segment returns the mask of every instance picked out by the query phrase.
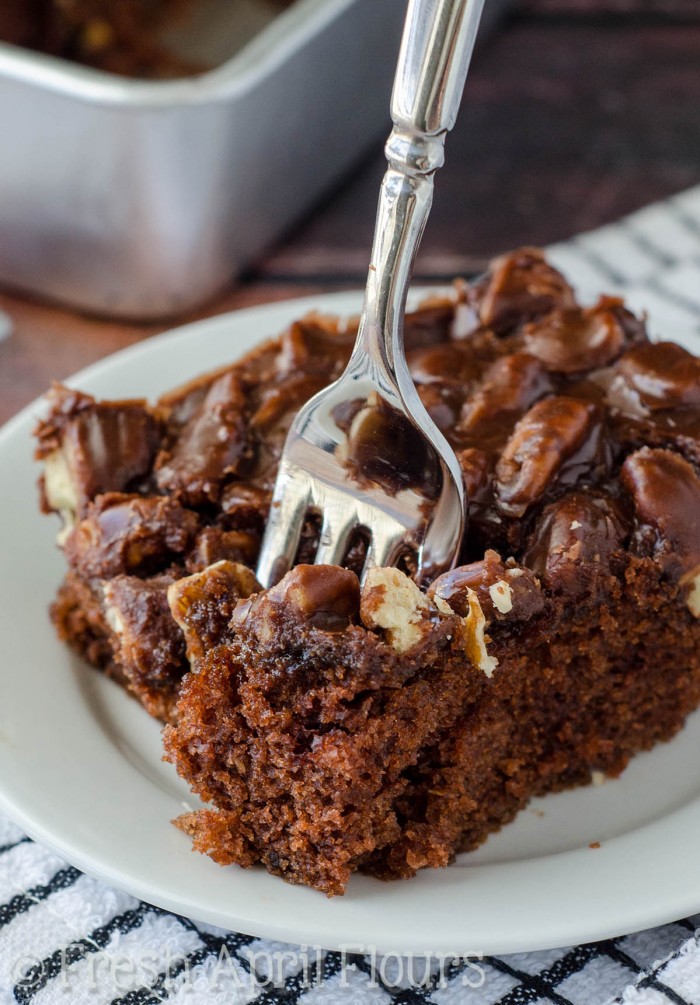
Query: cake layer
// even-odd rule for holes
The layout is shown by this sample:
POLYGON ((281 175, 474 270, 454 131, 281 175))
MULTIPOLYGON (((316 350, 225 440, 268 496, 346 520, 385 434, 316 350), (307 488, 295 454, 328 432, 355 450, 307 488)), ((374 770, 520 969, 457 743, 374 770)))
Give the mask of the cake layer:
MULTIPOLYGON (((269 871, 332 895, 342 892, 352 871, 359 868, 386 879, 412 876, 420 867, 447 865, 457 851, 473 848, 512 817, 534 796, 621 772, 632 755, 672 736, 700 701, 700 625, 650 559, 629 559, 620 575, 598 584, 599 594, 560 603, 544 597, 533 575, 515 564, 507 567, 491 551, 484 560, 434 583, 430 602, 397 570, 376 570, 361 595, 355 574, 335 567, 298 566, 275 588, 238 603, 225 630, 211 635, 182 687, 176 724, 165 729, 165 755, 211 809, 187 813, 177 823, 194 838, 194 846, 221 864, 264 864, 269 871), (488 655, 478 640, 482 615, 475 588, 493 598, 488 655), (379 622, 371 615, 372 595, 381 590, 385 616, 379 622), (415 626, 417 637, 402 641, 407 624, 415 626)), ((194 578, 205 597, 211 569, 194 578)), ((169 591, 173 606, 181 583, 169 591)))

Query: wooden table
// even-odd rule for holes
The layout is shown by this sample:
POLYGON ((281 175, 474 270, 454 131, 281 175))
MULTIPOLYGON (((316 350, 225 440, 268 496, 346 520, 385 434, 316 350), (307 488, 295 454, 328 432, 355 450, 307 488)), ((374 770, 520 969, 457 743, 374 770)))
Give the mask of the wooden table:
MULTIPOLYGON (((649 202, 700 182, 700 11, 695 0, 526 0, 500 33, 485 44, 475 58, 458 125, 447 141, 447 164, 438 177, 435 204, 417 264, 416 279, 433 280, 479 271, 490 256, 517 244, 545 244, 610 221, 649 202)), ((364 284, 378 186, 385 164, 380 147, 338 193, 269 253, 223 297, 195 315, 200 317, 260 302, 364 284)), ((8 293, 0 294, 0 306, 12 319, 14 333, 0 344, 0 422, 43 391, 52 379, 60 379, 107 354, 163 329, 166 325, 129 325, 86 317, 8 293)))

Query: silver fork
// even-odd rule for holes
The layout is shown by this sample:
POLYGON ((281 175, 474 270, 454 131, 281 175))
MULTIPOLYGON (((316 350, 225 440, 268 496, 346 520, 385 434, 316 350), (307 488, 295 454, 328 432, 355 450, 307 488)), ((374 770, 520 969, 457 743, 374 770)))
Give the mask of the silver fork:
POLYGON ((389 166, 382 183, 361 323, 352 355, 343 376, 304 405, 292 423, 281 459, 257 570, 258 580, 268 588, 293 565, 304 520, 309 510, 321 515, 321 529, 316 564, 342 564, 353 532, 361 528, 369 538, 364 569, 395 564, 408 549, 414 553, 418 578, 436 575, 455 564, 464 528, 465 500, 460 468, 452 449, 427 414, 408 371, 403 344, 403 318, 411 268, 432 202, 435 171, 443 164, 445 134, 454 126, 484 0, 409 0, 391 103, 393 127, 385 148, 389 166))

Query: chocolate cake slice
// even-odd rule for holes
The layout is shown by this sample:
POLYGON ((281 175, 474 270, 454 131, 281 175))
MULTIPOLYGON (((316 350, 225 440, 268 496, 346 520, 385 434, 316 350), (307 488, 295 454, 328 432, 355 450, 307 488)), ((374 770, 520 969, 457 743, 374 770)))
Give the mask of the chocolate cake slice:
POLYGON ((359 588, 365 543, 354 541, 342 568, 312 565, 319 524, 309 515, 293 570, 271 590, 262 591, 252 575, 281 449, 291 418, 307 397, 339 375, 352 347, 354 326, 314 314, 229 367, 196 380, 156 402, 102 402, 56 387, 49 416, 38 429, 43 508, 63 514, 60 541, 70 568, 52 612, 59 634, 166 722, 165 755, 210 807, 184 816, 178 823, 216 862, 262 865, 287 879, 338 895, 355 869, 387 878, 411 876, 419 867, 444 865, 511 819, 532 796, 591 781, 592 773, 618 774, 634 754, 672 736, 700 701, 700 360, 673 342, 651 343, 641 321, 615 297, 581 308, 567 282, 535 249, 522 249, 497 260, 477 284, 456 283, 453 296, 433 298, 406 318, 407 357, 420 397, 458 455, 469 500, 469 522, 457 568, 432 582, 416 583, 399 570, 374 570, 359 588))

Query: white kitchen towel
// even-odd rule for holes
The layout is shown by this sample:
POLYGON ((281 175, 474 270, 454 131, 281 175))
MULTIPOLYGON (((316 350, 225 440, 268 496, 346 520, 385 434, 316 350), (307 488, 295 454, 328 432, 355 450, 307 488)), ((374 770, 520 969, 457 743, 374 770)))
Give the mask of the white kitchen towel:
MULTIPOLYGON (((165 912, 90 878, 28 838, 13 823, 0 816, 0 1005, 218 1005, 462 1005, 700 1005, 700 915, 651 930, 585 945, 509 956, 447 960, 386 957, 348 957, 307 947, 289 946, 224 931, 165 912)), ((574 280, 582 300, 591 300, 601 291, 623 293, 632 309, 648 312, 652 334, 671 338, 697 350, 700 342, 700 186, 598 230, 552 247, 550 258, 574 280)), ((697 883, 700 904, 700 878, 688 875, 688 884, 697 883)))

